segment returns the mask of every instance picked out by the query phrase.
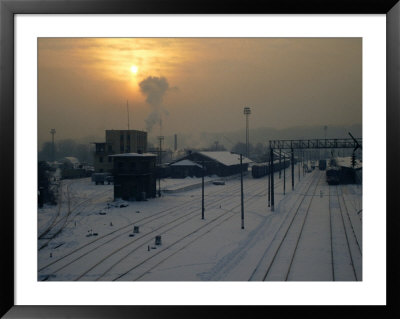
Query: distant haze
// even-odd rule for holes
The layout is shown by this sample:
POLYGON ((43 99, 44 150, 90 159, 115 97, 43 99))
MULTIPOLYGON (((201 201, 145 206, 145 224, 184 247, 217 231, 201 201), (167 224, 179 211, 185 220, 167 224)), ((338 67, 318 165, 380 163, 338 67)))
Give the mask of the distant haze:
MULTIPOLYGON (((180 136, 178 144, 193 135, 201 145, 201 136, 217 132, 219 136, 210 136, 229 147, 228 139, 240 139, 245 127, 243 108, 248 105, 251 109, 250 122, 251 138, 268 140, 277 131, 284 135, 285 129, 296 127, 300 133, 303 128, 314 137, 323 137, 323 126, 328 125, 328 137, 340 137, 331 135, 335 127, 345 135, 349 127, 361 134, 362 116, 362 38, 161 38, 138 39, 106 38, 40 38, 38 42, 38 145, 51 140, 50 129, 56 128, 56 140, 67 139, 100 141, 104 139, 106 129, 128 129, 127 100, 129 107, 129 128, 149 131, 149 141, 159 135, 172 136, 176 133, 180 136), (223 137, 223 132, 230 136, 223 137)), ((292 131, 296 138, 301 138, 300 134, 292 131)))

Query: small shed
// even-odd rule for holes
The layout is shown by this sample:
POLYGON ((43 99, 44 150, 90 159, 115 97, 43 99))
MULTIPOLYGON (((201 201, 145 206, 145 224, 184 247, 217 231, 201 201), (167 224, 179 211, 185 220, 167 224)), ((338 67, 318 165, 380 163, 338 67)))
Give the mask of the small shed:
POLYGON ((156 196, 156 155, 149 153, 125 153, 121 154, 111 155, 114 159, 113 161, 114 165, 114 199, 121 198, 125 200, 144 200, 147 198, 151 198, 156 196))
POLYGON ((170 164, 171 170, 171 177, 174 178, 184 178, 189 176, 192 177, 201 177, 202 175, 202 166, 192 161, 187 159, 183 159, 172 164, 170 164))

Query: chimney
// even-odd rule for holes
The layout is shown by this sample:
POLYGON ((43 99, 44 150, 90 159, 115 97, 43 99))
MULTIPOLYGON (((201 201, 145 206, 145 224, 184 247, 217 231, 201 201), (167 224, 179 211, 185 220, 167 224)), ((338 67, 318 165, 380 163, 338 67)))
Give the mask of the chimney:
POLYGON ((174 137, 174 150, 176 153, 177 149, 177 134, 175 134, 174 137))

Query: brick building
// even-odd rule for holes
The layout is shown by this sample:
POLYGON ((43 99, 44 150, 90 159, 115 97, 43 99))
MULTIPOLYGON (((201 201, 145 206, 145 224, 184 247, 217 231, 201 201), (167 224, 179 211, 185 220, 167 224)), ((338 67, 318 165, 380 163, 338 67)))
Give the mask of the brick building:
POLYGON ((106 136, 105 142, 95 143, 94 162, 94 167, 95 173, 112 172, 113 164, 111 155, 124 153, 139 152, 143 153, 147 152, 147 132, 135 130, 105 130, 106 136))

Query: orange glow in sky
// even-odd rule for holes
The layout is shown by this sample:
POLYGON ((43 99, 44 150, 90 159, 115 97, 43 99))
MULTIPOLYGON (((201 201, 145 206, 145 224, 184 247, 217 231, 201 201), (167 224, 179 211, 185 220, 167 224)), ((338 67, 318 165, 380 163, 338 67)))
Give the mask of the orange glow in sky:
POLYGON ((307 125, 328 125, 361 123, 362 113, 362 40, 357 38, 185 38, 39 38, 38 43, 38 91, 39 143, 49 139, 49 129, 56 127, 58 138, 77 138, 81 136, 104 136, 104 129, 126 129, 126 101, 128 100, 132 116, 131 128, 146 130, 146 120, 156 111, 163 115, 164 134, 229 131, 243 129, 243 106, 252 106, 251 127, 268 127, 279 128, 307 125), (162 96, 155 99, 160 105, 155 108, 148 102, 153 100, 139 86, 147 79, 159 80, 144 82, 155 87, 160 84, 165 86, 159 91, 162 96))

